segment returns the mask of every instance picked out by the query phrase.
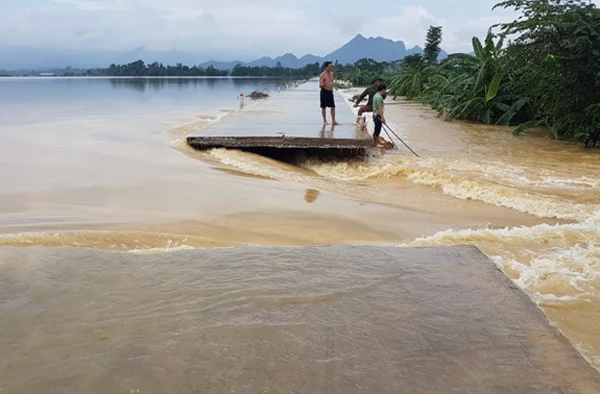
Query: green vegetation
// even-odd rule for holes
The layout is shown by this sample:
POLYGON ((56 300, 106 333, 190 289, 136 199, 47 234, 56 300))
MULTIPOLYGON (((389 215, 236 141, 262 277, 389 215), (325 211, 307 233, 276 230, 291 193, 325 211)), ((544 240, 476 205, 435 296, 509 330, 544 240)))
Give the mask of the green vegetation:
MULTIPOLYGON (((68 68, 45 70, 59 76, 147 77, 224 77, 228 76, 241 77, 258 77, 285 78, 301 80, 317 77, 323 70, 323 66, 317 62, 298 68, 283 67, 279 61, 275 67, 261 66, 246 66, 238 64, 231 70, 222 70, 209 66, 205 68, 198 66, 189 67, 179 63, 174 66, 166 66, 157 62, 146 64, 141 60, 122 65, 112 64, 107 68, 85 69, 68 68)), ((389 77, 400 69, 400 61, 392 62, 378 62, 372 59, 362 58, 354 64, 343 65, 335 63, 336 88, 348 88, 350 84, 358 86, 370 85, 373 78, 389 77)), ((41 71, 27 70, 6 72, 6 76, 38 76, 41 71)), ((0 75, 4 73, 0 69, 0 75)))
POLYGON ((234 67, 230 75, 233 76, 278 77, 303 78, 310 78, 319 75, 322 69, 318 62, 298 69, 283 67, 280 62, 277 62, 276 67, 258 66, 251 67, 239 65, 239 64, 234 67))
POLYGON ((109 68, 96 70, 94 71, 93 75, 106 76, 160 77, 167 77, 171 76, 184 77, 198 77, 202 76, 217 77, 231 76, 248 77, 285 77, 301 79, 302 78, 309 78, 318 75, 321 69, 319 63, 310 64, 302 68, 297 69, 282 67, 279 62, 276 67, 256 66, 250 67, 239 64, 234 67, 231 71, 217 69, 212 66, 204 68, 197 66, 189 67, 179 63, 175 66, 166 66, 156 62, 147 65, 141 60, 124 65, 118 65, 112 64, 109 68))
MULTIPOLYGON (((293 68, 283 67, 279 61, 275 67, 259 66, 245 66, 238 64, 231 70, 220 70, 211 66, 204 68, 196 66, 190 67, 179 64, 175 66, 165 66, 159 63, 146 64, 141 60, 132 63, 121 65, 112 64, 106 69, 85 70, 78 72, 73 72, 62 74, 68 76, 79 75, 98 76, 161 77, 175 76, 181 77, 216 76, 253 77, 265 77, 299 79, 306 79, 318 76, 323 70, 323 66, 318 63, 309 64, 302 68, 293 68)), ((335 63, 334 68, 337 88, 349 88, 348 83, 357 86, 370 85, 373 78, 388 78, 400 70, 400 61, 394 62, 380 62, 364 57, 353 64, 343 65, 335 63)))
POLYGON ((343 65, 336 63, 334 64, 335 76, 336 80, 348 81, 355 86, 366 86, 371 85, 372 79, 379 78, 386 80, 391 77, 401 69, 401 61, 389 62, 378 62, 370 58, 363 58, 360 59, 352 65, 343 65))
POLYGON ((427 64, 432 64, 436 62, 441 51, 440 45, 442 41, 442 26, 431 26, 427 34, 426 43, 424 49, 424 57, 427 64))
POLYGON ((457 119, 491 124, 516 126, 513 133, 517 135, 533 127, 546 126, 553 138, 581 141, 586 147, 600 146, 600 11, 591 1, 573 0, 508 0, 498 4, 493 8, 513 8, 523 15, 513 22, 491 27, 482 43, 478 37, 472 39, 473 55, 451 54, 442 62, 432 61, 441 40, 441 28, 431 27, 427 36, 427 45, 431 50, 425 52, 425 56, 417 55, 408 56, 402 62, 402 69, 392 79, 389 92, 394 96, 405 96, 409 99, 429 104, 447 119, 457 119), (494 35, 493 28, 499 28, 499 32, 494 35), (512 39, 505 45, 507 38, 512 39))
MULTIPOLYGON (((252 77, 263 77, 303 79, 318 76, 323 67, 318 63, 311 64, 299 69, 283 67, 278 63, 276 67, 258 66, 252 67, 237 65, 231 70, 221 70, 210 65, 205 68, 198 66, 191 67, 178 63, 174 66, 167 66, 157 62, 146 64, 141 60, 122 65, 112 64, 107 68, 85 69, 68 68, 47 70, 56 75, 66 76, 143 77, 225 77, 229 76, 252 77)), ((39 75, 40 71, 26 70, 6 72, 6 76, 24 76, 39 75)), ((4 73, 0 69, 0 74, 4 73)))
POLYGON ((164 66, 163 64, 156 62, 147 65, 141 60, 124 65, 119 65, 111 64, 108 69, 99 70, 99 75, 112 76, 159 76, 163 77, 168 76, 185 76, 189 77, 202 76, 227 76, 229 72, 216 69, 211 66, 204 68, 195 66, 191 67, 185 66, 179 63, 175 66, 164 66))

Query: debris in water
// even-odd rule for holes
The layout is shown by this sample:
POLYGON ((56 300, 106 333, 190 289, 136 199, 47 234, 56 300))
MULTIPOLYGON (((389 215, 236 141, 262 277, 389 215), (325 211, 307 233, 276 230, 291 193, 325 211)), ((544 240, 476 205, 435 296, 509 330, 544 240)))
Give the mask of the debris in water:
POLYGON ((257 99, 264 99, 268 97, 269 97, 268 93, 253 91, 249 96, 250 98, 254 100, 257 99))

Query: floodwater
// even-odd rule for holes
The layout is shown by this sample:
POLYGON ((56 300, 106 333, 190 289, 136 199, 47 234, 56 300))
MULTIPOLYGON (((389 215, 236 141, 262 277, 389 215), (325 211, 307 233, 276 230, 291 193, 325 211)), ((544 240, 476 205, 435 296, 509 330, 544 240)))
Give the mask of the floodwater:
MULTIPOLYGON (((209 373, 211 387, 199 387, 196 392, 225 392, 224 371, 244 356, 243 339, 268 338, 278 324, 291 325, 295 308, 284 309, 277 300, 286 299, 305 313, 314 311, 325 320, 340 294, 349 294, 348 300, 367 291, 359 282, 372 275, 383 281, 393 280, 394 272, 365 272, 359 265, 345 268, 292 263, 272 249, 244 265, 245 256, 233 254, 230 261, 216 261, 200 249, 248 245, 293 246, 334 244, 389 245, 404 247, 473 244, 481 249, 533 300, 591 364, 600 369, 600 152, 583 150, 580 145, 550 140, 539 132, 515 138, 507 128, 444 122, 423 105, 402 102, 387 102, 388 123, 422 158, 401 149, 365 162, 343 161, 330 162, 312 158, 299 167, 240 151, 196 152, 186 146, 184 137, 239 110, 238 94, 268 88, 274 101, 286 82, 255 79, 32 79, 0 78, 0 389, 4 392, 59 392, 44 387, 76 387, 78 392, 128 392, 142 389, 141 381, 164 376, 156 390, 187 379, 186 373, 209 373), (205 344, 192 346, 197 352, 218 353, 218 365, 184 350, 193 338, 205 344), (233 338, 240 347, 228 354, 224 344, 233 338), (233 325, 238 329, 221 331, 220 327, 233 325)), ((310 334, 311 327, 299 324, 290 328, 301 339, 310 334)), ((263 387, 264 392, 278 392, 276 385, 263 387)), ((315 127, 320 127, 319 111, 315 111, 315 127)), ((306 344, 290 342, 291 351, 306 344)))

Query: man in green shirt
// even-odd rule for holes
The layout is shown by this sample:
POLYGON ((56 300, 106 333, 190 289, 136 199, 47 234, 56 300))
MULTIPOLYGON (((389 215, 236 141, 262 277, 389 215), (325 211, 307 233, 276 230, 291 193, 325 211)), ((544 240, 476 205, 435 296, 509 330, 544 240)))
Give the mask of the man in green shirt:
POLYGON ((354 105, 355 109, 363 99, 368 96, 368 100, 366 105, 360 106, 357 117, 357 124, 361 117, 364 112, 372 112, 373 110, 372 103, 373 97, 377 91, 377 87, 378 87, 380 83, 380 79, 377 78, 372 81, 372 86, 365 89, 361 95, 356 100, 354 105))
POLYGON ((381 142, 379 137, 382 127, 386 122, 384 114, 384 98, 386 94, 386 85, 380 84, 377 88, 377 93, 373 97, 373 114, 374 128, 373 137, 375 146, 378 146, 381 142))

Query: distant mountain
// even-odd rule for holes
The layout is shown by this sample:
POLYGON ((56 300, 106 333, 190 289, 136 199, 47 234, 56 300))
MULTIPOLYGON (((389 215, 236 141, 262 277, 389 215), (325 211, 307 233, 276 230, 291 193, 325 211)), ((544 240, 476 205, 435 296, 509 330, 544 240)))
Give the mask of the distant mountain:
POLYGON ((223 61, 207 61, 209 62, 205 62, 198 64, 199 67, 206 68, 210 66, 212 66, 217 69, 222 70, 230 70, 234 68, 237 64, 245 64, 245 62, 241 61, 233 61, 229 62, 223 61))
POLYGON ((370 58, 379 61, 392 61, 401 59, 410 54, 424 52, 421 48, 417 46, 408 50, 403 41, 395 41, 380 37, 375 38, 371 37, 367 38, 359 34, 349 42, 333 52, 327 55, 326 58, 334 62, 338 62, 342 64, 352 64, 361 58, 370 58))
POLYGON ((278 61, 282 67, 296 68, 300 68, 312 62, 318 61, 316 56, 310 55, 304 56, 304 60, 299 59, 294 55, 290 53, 287 53, 274 59, 264 57, 248 63, 246 65, 251 67, 256 66, 265 66, 272 67, 277 66, 278 61))
POLYGON ((141 59, 145 61, 145 63, 151 63, 156 62, 174 66, 177 63, 181 63, 185 65, 194 65, 199 61, 198 56, 184 51, 178 51, 174 50, 161 52, 148 50, 144 47, 139 47, 129 51, 118 55, 111 63, 122 64, 130 63, 141 59))
MULTIPOLYGON (((120 64, 127 64, 141 59, 146 63, 158 62, 167 65, 174 65, 180 63, 190 66, 197 65, 205 68, 211 65, 220 70, 230 70, 238 64, 251 67, 256 66, 276 67, 279 62, 283 67, 300 68, 309 64, 322 63, 327 60, 344 64, 352 64, 362 58, 369 58, 379 61, 388 61, 399 60, 410 54, 423 53, 423 49, 417 46, 408 49, 403 41, 394 41, 383 37, 367 38, 359 34, 346 44, 323 57, 307 54, 298 59, 294 54, 288 53, 275 58, 263 57, 249 62, 237 61, 220 61, 212 60, 207 62, 199 63, 200 56, 183 51, 150 51, 143 47, 139 47, 125 52, 85 50, 69 50, 18 48, 0 48, 0 69, 10 70, 19 69, 39 69, 62 68, 69 66, 75 68, 101 68, 108 67, 111 63, 120 64)), ((439 58, 444 58, 448 55, 442 51, 439 58)))
MULTIPOLYGON (((407 49, 404 41, 395 41, 380 37, 375 38, 371 37, 367 38, 359 34, 346 44, 325 56, 321 57, 309 54, 299 58, 290 53, 275 58, 267 57, 262 57, 253 61, 245 63, 241 62, 230 62, 226 63, 211 61, 200 64, 200 66, 205 67, 212 65, 216 68, 227 69, 231 69, 237 64, 251 67, 258 66, 275 67, 279 61, 282 67, 296 68, 300 68, 309 64, 320 63, 328 60, 342 64, 353 64, 358 60, 362 58, 370 58, 380 62, 399 60, 408 55, 419 53, 423 53, 423 49, 418 46, 407 49), (221 66, 217 68, 217 63, 221 66)), ((439 56, 443 58, 447 55, 443 51, 439 56)))
POLYGON ((274 58, 268 57, 264 57, 248 62, 237 61, 229 62, 210 61, 199 64, 199 66, 206 68, 210 65, 218 69, 225 69, 230 70, 238 64, 250 67, 260 67, 264 66, 269 67, 276 67, 279 61, 282 67, 297 68, 301 68, 308 64, 311 64, 317 62, 323 62, 322 58, 312 55, 306 55, 299 59, 295 55, 288 53, 274 58))

